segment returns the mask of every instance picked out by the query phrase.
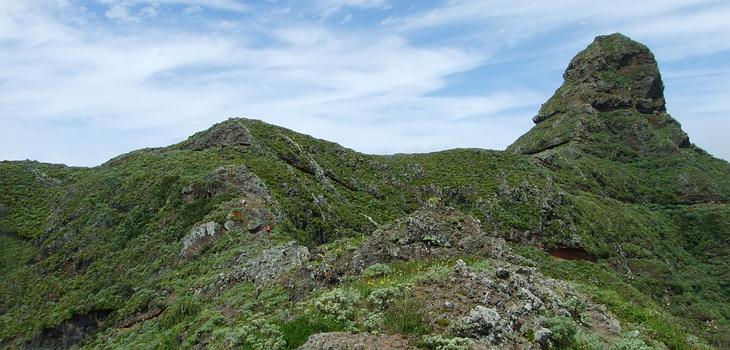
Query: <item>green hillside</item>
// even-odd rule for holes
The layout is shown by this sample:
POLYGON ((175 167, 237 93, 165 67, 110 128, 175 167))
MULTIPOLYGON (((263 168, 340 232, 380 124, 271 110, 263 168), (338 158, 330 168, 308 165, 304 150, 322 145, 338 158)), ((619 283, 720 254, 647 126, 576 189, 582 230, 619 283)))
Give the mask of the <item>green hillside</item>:
POLYGON ((725 349, 730 345, 730 165, 694 146, 677 121, 667 114, 659 70, 650 49, 618 33, 599 37, 569 63, 564 83, 533 118, 537 124, 505 151, 458 149, 425 154, 368 155, 256 120, 231 118, 170 147, 133 151, 90 169, 32 162, 0 161, 0 348, 128 348, 344 349, 367 348, 487 349, 492 348, 635 349, 725 349))

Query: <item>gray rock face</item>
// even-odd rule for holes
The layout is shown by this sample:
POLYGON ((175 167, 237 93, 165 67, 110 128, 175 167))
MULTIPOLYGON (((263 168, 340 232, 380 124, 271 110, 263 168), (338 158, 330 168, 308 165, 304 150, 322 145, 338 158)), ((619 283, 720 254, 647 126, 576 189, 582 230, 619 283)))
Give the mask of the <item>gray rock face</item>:
POLYGON ((502 328, 500 323, 501 318, 498 312, 494 309, 479 305, 470 311, 467 317, 465 317, 463 321, 465 325, 464 329, 462 331, 464 335, 477 338, 487 337, 493 343, 497 342, 501 337, 502 328))
POLYGON ((275 247, 264 250, 261 256, 253 259, 249 259, 245 256, 238 256, 237 261, 242 267, 238 270, 243 273, 244 278, 258 284, 264 283, 273 280, 281 274, 303 265, 309 258, 309 251, 307 247, 297 245, 295 241, 291 241, 282 246, 275 247))
POLYGON ((310 336, 305 344, 298 348, 300 350, 373 350, 418 349, 410 344, 407 339, 400 335, 396 335, 360 333, 334 332, 330 333, 320 333, 310 336))
POLYGON ((230 285, 243 281, 252 282, 259 286, 269 284, 285 273, 301 267, 308 261, 310 255, 307 247, 298 245, 293 240, 285 244, 270 248, 265 250, 258 255, 253 255, 250 253, 244 253, 235 258, 233 271, 226 273, 222 273, 217 280, 206 288, 205 293, 217 293, 222 291, 230 285))
POLYGON ((256 142, 250 132, 241 119, 230 119, 221 123, 215 125, 207 130, 194 135, 184 142, 180 144, 180 148, 198 151, 212 147, 235 146, 251 146, 256 142))
POLYGON ((352 257, 352 266, 359 271, 377 262, 386 262, 394 260, 418 260, 438 257, 480 253, 487 256, 509 259, 516 257, 508 253, 508 249, 504 241, 491 237, 481 230, 479 221, 452 208, 434 205, 429 205, 392 224, 376 230, 372 235, 352 257))
POLYGON ((189 202, 202 197, 224 195, 222 194, 245 195, 258 197, 268 202, 274 202, 266 185, 258 176, 243 165, 238 165, 234 166, 223 166, 217 168, 207 175, 204 182, 187 185, 181 189, 181 195, 184 201, 189 202))
POLYGON ((240 198, 224 204, 230 212, 224 225, 226 231, 242 229, 251 233, 260 233, 267 224, 274 225, 282 215, 277 202, 271 195, 265 183, 245 166, 232 166, 220 167, 211 172, 206 178, 205 182, 201 184, 191 184, 181 189, 181 195, 184 201, 189 202, 207 196, 233 195, 240 198))
POLYGON ((567 283, 543 277, 535 268, 503 263, 501 268, 509 272, 510 277, 506 279, 495 278, 494 271, 475 268, 456 262, 452 275, 445 279, 421 283, 415 287, 415 294, 424 296, 423 303, 425 312, 447 319, 458 336, 473 339, 475 349, 503 348, 508 349, 533 349, 543 346, 525 335, 545 327, 542 323, 546 315, 560 315, 571 318, 575 322, 586 328, 609 338, 614 338, 620 335, 620 326, 617 331, 612 328, 619 323, 603 308, 582 296, 567 283))
POLYGON ((209 191, 211 195, 216 195, 224 193, 241 192, 264 198, 269 199, 270 195, 267 187, 261 179, 257 175, 250 171, 247 167, 241 165, 237 166, 220 167, 216 169, 207 176, 207 180, 210 184, 209 191))
POLYGON ((565 112, 592 113, 619 108, 634 108, 642 113, 660 113, 665 111, 664 87, 655 58, 647 47, 619 33, 596 37, 593 43, 573 58, 564 74, 565 82, 552 98, 546 102, 534 119, 535 123, 539 123, 554 115, 565 112))
POLYGON ((193 228, 189 234, 181 239, 182 247, 180 253, 182 256, 189 257, 193 255, 201 248, 203 244, 213 239, 222 232, 220 225, 214 222, 207 222, 193 228))
POLYGON ((550 340, 552 335, 552 331, 549 329, 542 327, 538 328, 534 333, 535 342, 539 344, 540 345, 542 349, 548 349, 552 346, 552 342, 550 340))

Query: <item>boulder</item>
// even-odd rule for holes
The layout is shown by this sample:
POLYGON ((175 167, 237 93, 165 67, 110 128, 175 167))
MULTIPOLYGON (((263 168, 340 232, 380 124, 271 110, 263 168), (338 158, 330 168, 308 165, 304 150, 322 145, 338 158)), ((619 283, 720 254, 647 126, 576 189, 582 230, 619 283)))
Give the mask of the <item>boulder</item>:
POLYGON ((266 249, 255 256, 248 252, 242 254, 235 258, 232 271, 228 273, 221 273, 218 279, 206 288, 205 292, 209 294, 220 292, 229 286, 242 281, 248 281, 260 286, 269 284, 285 273, 302 267, 304 263, 308 261, 310 255, 307 247, 298 245, 293 240, 286 244, 266 249))
POLYGON ((243 119, 237 118, 233 118, 226 121, 219 123, 204 131, 197 133, 178 145, 178 148, 197 151, 215 147, 250 146, 255 144, 255 140, 248 129, 244 124, 243 119))
POLYGON ((481 229, 479 220, 450 207, 428 204, 410 215, 398 220, 392 224, 378 228, 353 255, 351 264, 358 273, 366 267, 378 262, 382 263, 397 260, 411 261, 450 256, 462 256, 466 254, 481 254, 485 256, 498 257, 509 259, 516 257, 508 250, 505 242, 490 236, 481 229))
POLYGON ((182 248, 180 252, 180 255, 187 257, 193 256, 204 244, 212 240, 222 232, 221 227, 218 223, 210 221, 199 225, 193 228, 189 234, 182 238, 181 242, 182 244, 182 248))
POLYGON ((410 349, 419 349, 409 343, 408 339, 400 335, 377 334, 361 333, 337 332, 331 333, 320 333, 314 334, 308 338, 307 342, 297 349, 302 350, 384 350, 389 349, 394 350, 399 349, 403 350, 410 349))
POLYGON ((496 343, 501 337, 502 328, 501 327, 501 318, 498 312, 493 308, 488 308, 481 305, 476 305, 463 320, 463 324, 462 334, 466 336, 477 338, 488 338, 492 343, 496 343))
POLYGON ((534 336, 535 342, 539 344, 542 349, 548 349, 552 347, 551 336, 552 338, 552 330, 542 327, 541 327, 534 332, 534 336))

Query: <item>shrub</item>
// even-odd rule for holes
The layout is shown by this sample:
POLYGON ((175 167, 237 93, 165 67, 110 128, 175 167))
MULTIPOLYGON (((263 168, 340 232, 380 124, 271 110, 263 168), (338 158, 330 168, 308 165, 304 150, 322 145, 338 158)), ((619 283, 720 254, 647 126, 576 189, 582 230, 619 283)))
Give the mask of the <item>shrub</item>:
POLYGON ((345 329, 344 326, 326 318, 316 315, 306 314, 292 321, 280 324, 279 327, 283 338, 286 343, 286 348, 293 349, 297 348, 306 342, 306 341, 312 334, 326 332, 341 331, 345 329))
POLYGON ((366 318, 363 322, 363 326, 369 331, 376 331, 381 329, 385 324, 385 318, 383 312, 374 312, 366 317, 366 318))
POLYGON ((569 311, 573 320, 579 323, 584 324, 589 321, 589 317, 585 314, 587 306, 584 300, 580 298, 576 297, 571 297, 564 303, 563 307, 569 311))
POLYGON ((617 340, 610 346, 609 350, 651 350, 652 348, 647 345, 642 339, 635 335, 629 332, 621 338, 617 340))
POLYGON ((548 328, 552 333, 551 340, 554 346, 558 348, 565 348, 570 346, 575 340, 575 336, 577 332, 577 326, 574 321, 569 318, 560 316, 545 318, 542 323, 544 327, 548 328))
POLYGON ((231 328, 221 328, 214 331, 212 335, 213 340, 222 348, 239 348, 255 350, 280 350, 286 348, 286 342, 278 325, 268 322, 263 313, 255 313, 246 318, 240 326, 231 328))
POLYGON ((164 328, 169 328, 179 323, 187 318, 198 314, 201 309, 202 303, 197 295, 185 295, 175 299, 172 305, 170 305, 164 313, 160 321, 160 325, 164 328))
POLYGON ((577 350, 603 350, 604 348, 599 338, 594 334, 583 331, 579 331, 575 336, 573 346, 572 344, 572 349, 577 350))
POLYGON ((385 323, 388 328, 395 332, 406 334, 424 334, 427 330, 426 316, 423 310, 421 301, 416 298, 408 297, 409 298, 399 299, 393 302, 387 309, 385 313, 385 323))
POLYGON ((397 287, 387 287, 383 288, 380 288, 373 291, 368 295, 367 300, 371 305, 378 309, 385 309, 388 305, 392 303, 397 296, 402 293, 403 288, 397 287))
POLYGON ((456 337, 450 338, 446 338, 440 335, 428 335, 421 339, 420 345, 429 349, 440 350, 467 350, 471 349, 472 340, 468 338, 456 337))
POLYGON ((342 289, 335 289, 324 293, 315 300, 314 305, 315 309, 325 317, 334 322, 346 325, 349 327, 354 327, 356 318, 359 311, 356 306, 360 299, 360 295, 356 290, 342 289))
POLYGON ((364 277, 373 278, 380 277, 388 274, 392 272, 392 269, 388 265, 380 263, 376 263, 371 265, 364 270, 363 273, 364 277))

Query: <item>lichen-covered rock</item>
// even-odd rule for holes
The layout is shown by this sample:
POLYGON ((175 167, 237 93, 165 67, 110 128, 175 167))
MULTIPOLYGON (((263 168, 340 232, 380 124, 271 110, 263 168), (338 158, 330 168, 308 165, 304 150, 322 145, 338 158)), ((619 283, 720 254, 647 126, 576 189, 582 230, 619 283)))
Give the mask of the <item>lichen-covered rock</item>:
POLYGON ((270 281, 274 279, 283 273, 299 267, 309 259, 309 251, 307 247, 298 245, 293 240, 281 246, 274 247, 264 250, 261 256, 251 259, 244 255, 239 256, 236 260, 240 267, 239 271, 242 271, 247 280, 257 283, 262 283, 270 281))
POLYGON ((197 133, 178 145, 178 148, 198 151, 213 147, 236 146, 250 146, 255 144, 255 140, 248 129, 244 124, 243 120, 235 118, 219 123, 204 131, 197 133))
POLYGON ((193 255, 207 242, 212 240, 222 232, 219 224, 211 221, 199 225, 193 228, 189 234, 181 239, 182 247, 180 253, 182 256, 189 257, 193 255))
POLYGON ((210 172, 202 182, 193 183, 183 187, 180 191, 183 201, 190 202, 199 198, 224 195, 231 195, 250 196, 258 198, 267 204, 276 207, 276 203, 271 195, 269 190, 265 183, 258 176, 243 165, 230 165, 219 167, 210 172))
POLYGON ((232 263, 233 267, 232 271, 227 273, 221 273, 218 279, 206 288, 206 293, 217 293, 223 290, 229 286, 242 281, 252 282, 260 286, 268 284, 276 279, 285 273, 301 267, 309 258, 309 251, 307 247, 298 245, 293 240, 285 244, 266 249, 259 253, 253 251, 244 253, 236 257, 232 263))
POLYGON ((227 231, 240 229, 253 234, 262 233, 267 225, 274 225, 277 221, 275 216, 266 204, 261 202, 259 198, 253 197, 246 197, 239 202, 237 206, 230 210, 224 225, 227 231))
POLYGON ((498 342, 501 337, 501 318, 499 314, 495 309, 485 307, 481 305, 478 305, 469 312, 468 316, 463 319, 464 326, 462 330, 463 335, 478 338, 487 337, 491 342, 495 343, 498 342))
POLYGON ((221 196, 233 196, 238 198, 222 204, 219 210, 228 212, 223 228, 227 231, 239 229, 252 233, 260 233, 268 225, 275 225, 283 216, 278 203, 273 197, 265 183, 245 166, 241 165, 227 166, 217 168, 207 175, 204 182, 191 184, 182 188, 181 193, 184 202, 190 202, 204 197, 221 196))
POLYGON ((534 122, 539 123, 559 113, 572 112, 593 114, 597 111, 603 111, 623 107, 634 108, 642 113, 660 113, 666 110, 663 93, 664 87, 655 58, 647 47, 621 34, 615 34, 595 37, 594 42, 572 59, 564 74, 565 83, 548 102, 544 103, 534 122))
POLYGON ((206 178, 208 185, 208 192, 212 195, 216 195, 224 193, 244 193, 267 199, 270 199, 270 193, 265 183, 255 174, 249 170, 246 166, 240 165, 221 167, 217 168, 209 174, 206 178))
POLYGON ((302 350, 397 350, 418 349, 416 346, 409 344, 408 340, 402 336, 398 335, 377 335, 366 333, 356 333, 335 332, 331 333, 318 333, 310 336, 306 343, 297 349, 302 350))
POLYGON ((481 230, 479 221, 452 208, 439 205, 429 204, 408 216, 390 225, 380 228, 373 233, 353 255, 352 266, 358 272, 375 263, 402 260, 408 261, 464 254, 481 254, 485 256, 496 257, 507 259, 518 259, 516 255, 508 253, 508 249, 505 242, 490 236, 481 230))
POLYGON ((584 297, 567 283, 544 277, 534 268, 520 265, 506 264, 502 261, 489 259, 489 264, 493 266, 499 263, 502 269, 509 272, 510 278, 502 279, 494 277, 494 269, 474 268, 458 261, 454 264, 453 273, 442 279, 429 279, 418 284, 412 290, 413 294, 423 301, 424 312, 429 315, 430 325, 439 333, 456 331, 459 335, 473 340, 475 349, 490 348, 525 349, 533 349, 541 346, 527 335, 541 328, 545 315, 561 315, 569 318, 573 325, 579 324, 592 333, 598 334, 607 339, 614 339, 620 335, 620 326, 618 332, 613 327, 619 323, 605 308, 584 297))
POLYGON ((534 154, 572 143, 580 144, 587 151, 598 151, 606 140, 605 134, 614 134, 620 142, 630 146, 640 153, 669 153, 690 145, 688 137, 681 129, 678 122, 666 113, 663 82, 654 56, 647 47, 621 34, 597 36, 594 42, 572 59, 564 74, 564 83, 542 107, 533 120, 537 125, 507 149, 519 153, 534 154), (615 117, 617 111, 627 113, 626 117, 615 117))
POLYGON ((539 327, 534 333, 535 342, 536 342, 540 345, 542 349, 548 349, 552 347, 552 343, 551 343, 550 339, 552 335, 552 331, 549 329, 543 327, 539 327))

